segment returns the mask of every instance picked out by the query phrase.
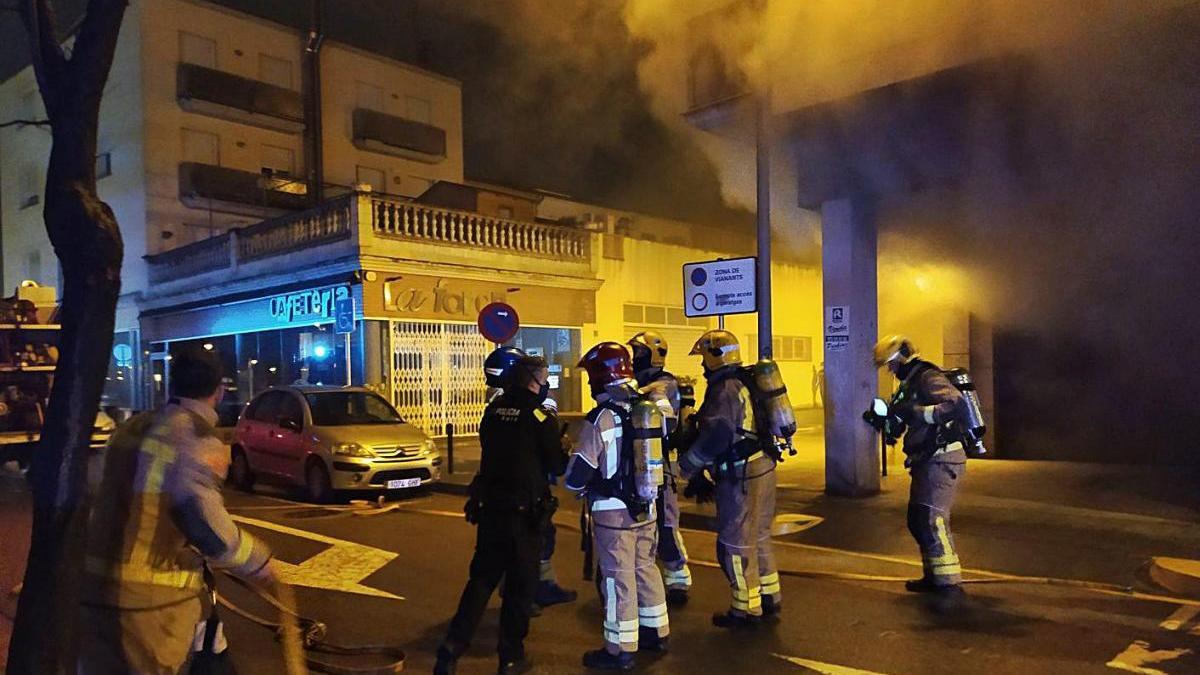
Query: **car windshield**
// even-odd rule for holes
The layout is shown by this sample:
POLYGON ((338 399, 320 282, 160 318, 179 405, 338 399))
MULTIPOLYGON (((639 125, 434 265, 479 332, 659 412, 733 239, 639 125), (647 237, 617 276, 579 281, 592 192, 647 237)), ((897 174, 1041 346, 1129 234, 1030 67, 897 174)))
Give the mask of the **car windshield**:
POLYGON ((305 397, 310 408, 314 426, 338 426, 372 424, 398 424, 404 421, 391 405, 378 395, 367 392, 338 392, 307 393, 305 397))

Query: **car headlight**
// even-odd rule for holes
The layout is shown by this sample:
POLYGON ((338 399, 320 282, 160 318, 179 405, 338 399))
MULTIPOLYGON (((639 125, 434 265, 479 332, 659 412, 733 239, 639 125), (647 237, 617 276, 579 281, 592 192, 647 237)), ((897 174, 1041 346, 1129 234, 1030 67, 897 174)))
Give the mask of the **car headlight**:
POLYGON ((431 439, 426 438, 424 441, 422 447, 423 454, 436 456, 440 454, 435 442, 431 439))
POLYGON ((335 444, 332 448, 333 454, 354 457, 360 457, 367 458, 374 457, 374 454, 367 448, 357 443, 345 443, 343 444, 335 444))

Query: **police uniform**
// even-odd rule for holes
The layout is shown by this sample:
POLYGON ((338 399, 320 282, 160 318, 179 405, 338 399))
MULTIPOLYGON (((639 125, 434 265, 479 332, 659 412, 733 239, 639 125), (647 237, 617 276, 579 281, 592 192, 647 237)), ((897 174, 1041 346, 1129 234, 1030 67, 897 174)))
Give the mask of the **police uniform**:
POLYGON ((220 491, 229 465, 229 449, 215 434, 216 411, 204 403, 190 399, 174 399, 160 411, 140 414, 117 429, 91 474, 92 503, 86 552, 82 621, 90 628, 82 633, 79 673, 176 673, 188 657, 207 592, 203 579, 204 562, 246 579, 264 573, 270 558, 270 549, 234 523, 225 509, 220 491))
POLYGON ((722 569, 730 583, 732 596, 729 615, 736 618, 759 617, 764 613, 764 601, 770 613, 778 612, 782 602, 781 587, 771 541, 771 528, 775 513, 776 461, 758 449, 755 433, 754 409, 749 390, 737 377, 738 365, 727 365, 706 373, 708 385, 703 403, 697 415, 698 434, 688 453, 680 459, 679 470, 686 477, 694 476, 704 467, 710 468, 716 480, 716 500, 718 524, 717 555, 722 569))
POLYGON ((900 367, 897 375, 902 378, 902 387, 908 391, 902 414, 908 424, 903 447, 911 476, 911 486, 907 517, 908 528, 920 548, 924 571, 923 582, 935 587, 952 587, 961 583, 961 564, 954 547, 950 526, 950 515, 959 485, 964 477, 967 457, 961 441, 944 438, 941 432, 945 423, 955 419, 962 404, 962 394, 935 365, 919 359, 915 359, 900 367))
MULTIPOLYGON (((649 503, 649 512, 637 519, 631 514, 625 501, 599 487, 603 481, 617 478, 625 437, 624 421, 631 409, 629 402, 614 402, 608 394, 600 393, 595 398, 600 407, 592 411, 580 428, 567 474, 567 488, 576 491, 586 491, 592 518, 595 548, 599 571, 597 582, 603 602, 603 633, 606 652, 615 656, 630 655, 639 650, 639 639, 664 645, 669 633, 669 624, 663 579, 655 564, 657 539, 656 510, 654 503, 649 503)), ((653 645, 641 644, 643 650, 653 645)))
POLYGON ((446 638, 439 649, 439 672, 453 672, 453 663, 467 649, 488 602, 502 576, 505 580, 498 651, 502 665, 524 658, 523 641, 528 631, 529 613, 537 580, 542 526, 553 510, 547 475, 562 472, 564 461, 556 420, 541 409, 541 398, 525 388, 499 395, 487 407, 480 427, 481 467, 473 485, 468 510, 478 527, 475 551, 470 567, 470 574, 446 638))
MULTIPOLYGON (((668 593, 687 593, 692 585, 692 579, 688 561, 688 553, 679 529, 680 515, 676 479, 669 456, 670 446, 664 448, 665 484, 659 502, 658 525, 658 557, 662 562, 664 582, 668 593)), ((650 374, 640 391, 658 406, 663 417, 665 431, 670 439, 680 422, 681 402, 679 385, 674 375, 658 368, 656 373, 650 374)))

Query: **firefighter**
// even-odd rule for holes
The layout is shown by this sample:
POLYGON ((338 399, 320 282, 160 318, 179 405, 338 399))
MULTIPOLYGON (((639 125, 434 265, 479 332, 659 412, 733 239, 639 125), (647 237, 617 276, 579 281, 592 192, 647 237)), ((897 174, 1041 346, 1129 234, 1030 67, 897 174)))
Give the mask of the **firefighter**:
POLYGON ((950 526, 951 511, 959 485, 965 473, 967 457, 962 441, 944 438, 945 424, 955 420, 962 404, 962 395, 937 366, 920 358, 918 350, 907 337, 896 335, 879 340, 874 349, 874 364, 880 368, 886 368, 901 382, 889 413, 901 419, 907 426, 903 441, 905 464, 912 476, 907 518, 908 529, 920 548, 924 571, 922 578, 905 582, 908 592, 934 594, 941 608, 952 609, 963 599, 960 561, 954 547, 950 526))
POLYGON ((679 459, 679 474, 691 482, 686 494, 715 492, 718 522, 717 557, 731 587, 732 596, 730 610, 713 615, 712 621, 717 627, 734 628, 754 625, 764 616, 777 616, 782 610, 781 588, 771 543, 771 528, 775 512, 776 460, 762 449, 755 433, 754 408, 750 389, 739 378, 741 359, 738 341, 734 335, 724 330, 709 330, 698 339, 689 354, 701 356, 707 384, 704 400, 697 414, 698 433, 688 452, 679 459), (712 472, 715 488, 707 479, 705 471, 712 472))
POLYGON ((180 670, 189 654, 208 596, 203 577, 205 563, 273 591, 277 582, 269 548, 235 524, 224 506, 220 491, 230 463, 229 447, 215 434, 216 406, 224 395, 220 360, 214 352, 199 350, 178 355, 171 361, 171 400, 162 409, 137 415, 116 430, 91 473, 92 507, 87 535, 82 621, 91 628, 83 632, 78 672, 85 675, 123 672, 174 674, 180 670))
POLYGON ((662 563, 668 603, 679 607, 687 603, 692 580, 691 573, 687 563, 687 550, 679 530, 679 509, 677 487, 670 460, 670 452, 676 449, 675 444, 680 434, 681 395, 679 382, 674 375, 665 370, 665 361, 668 351, 668 344, 662 335, 653 331, 645 331, 637 334, 626 343, 632 348, 632 364, 641 394, 650 398, 660 409, 664 418, 667 441, 664 446, 665 485, 658 503, 658 557, 662 563))
MULTIPOLYGON (((556 528, 552 519, 547 519, 542 534, 542 541, 539 566, 539 580, 530 609, 531 616, 540 616, 542 608, 556 604, 573 602, 577 597, 577 591, 560 586, 557 581, 553 566, 552 559, 556 546, 556 528)), ((514 346, 502 346, 496 348, 486 359, 484 364, 485 380, 489 390, 489 402, 502 394, 515 364, 525 356, 525 352, 514 346)), ((547 397, 542 404, 542 412, 554 417, 557 425, 558 408, 554 399, 547 397)), ((554 486, 561 474, 548 475, 548 481, 554 486)), ((570 442, 564 438, 564 448, 570 442)))
POLYGON ((525 672, 531 668, 531 661, 525 656, 523 642, 528 630, 529 610, 535 592, 542 530, 556 507, 546 476, 564 472, 565 460, 556 419, 542 410, 549 390, 547 364, 541 357, 523 356, 512 365, 504 391, 487 406, 480 426, 481 464, 465 509, 468 521, 478 525, 476 543, 468 579, 446 637, 438 650, 434 674, 454 674, 457 660, 468 647, 493 591, 504 577, 504 588, 498 649, 500 674, 525 672))
POLYGON ((591 515, 598 569, 597 581, 604 607, 604 647, 583 654, 584 667, 614 670, 632 669, 636 651, 665 652, 668 644, 669 624, 663 579, 655 564, 657 535, 655 499, 636 487, 646 477, 634 475, 636 462, 632 461, 634 435, 647 432, 661 435, 661 421, 656 413, 658 428, 634 430, 631 420, 638 392, 627 349, 617 342, 602 342, 589 350, 578 364, 587 371, 592 395, 596 405, 580 428, 566 476, 566 488, 586 496, 591 515))

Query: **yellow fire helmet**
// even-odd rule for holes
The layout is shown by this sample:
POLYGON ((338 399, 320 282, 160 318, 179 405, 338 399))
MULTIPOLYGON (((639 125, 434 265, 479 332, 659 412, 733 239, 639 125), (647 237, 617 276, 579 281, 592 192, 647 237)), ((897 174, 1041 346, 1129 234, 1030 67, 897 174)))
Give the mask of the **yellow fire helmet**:
POLYGON ((633 350, 635 369, 637 368, 638 354, 643 348, 649 352, 649 367, 661 368, 665 366, 665 358, 668 352, 668 343, 660 333, 653 331, 642 331, 633 336, 627 343, 633 350))
POLYGON ((690 351, 688 355, 702 355, 705 368, 711 371, 730 365, 740 365, 742 362, 738 340, 732 333, 724 330, 709 330, 699 338, 690 351))
POLYGON ((918 350, 908 337, 901 335, 890 335, 880 340, 874 347, 874 363, 878 369, 890 363, 895 362, 900 365, 906 364, 919 356, 918 350))

